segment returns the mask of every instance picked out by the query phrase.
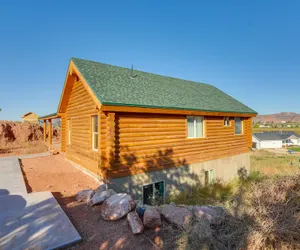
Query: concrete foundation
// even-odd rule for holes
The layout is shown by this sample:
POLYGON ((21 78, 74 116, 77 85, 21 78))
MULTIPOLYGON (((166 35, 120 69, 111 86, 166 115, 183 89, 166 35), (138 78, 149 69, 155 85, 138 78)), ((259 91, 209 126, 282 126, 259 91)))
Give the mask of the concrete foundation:
POLYGON ((193 164, 185 166, 150 172, 135 175, 121 178, 112 179, 108 187, 113 189, 117 192, 125 192, 132 195, 134 199, 143 200, 143 186, 152 183, 161 181, 165 181, 165 195, 168 196, 183 191, 188 191, 190 188, 203 185, 205 182, 205 171, 214 170, 216 179, 220 179, 224 181, 228 181, 236 177, 239 169, 244 168, 249 172, 250 168, 250 154, 248 153, 227 157, 209 161, 193 164))

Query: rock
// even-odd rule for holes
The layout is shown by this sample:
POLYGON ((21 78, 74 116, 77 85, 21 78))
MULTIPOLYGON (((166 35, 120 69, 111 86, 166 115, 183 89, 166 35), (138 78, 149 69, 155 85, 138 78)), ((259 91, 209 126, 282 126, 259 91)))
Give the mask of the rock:
POLYGON ((101 184, 96 190, 96 192, 100 193, 107 190, 107 188, 106 184, 101 184))
POLYGON ((193 213, 194 211, 194 206, 188 205, 190 206, 186 206, 186 207, 189 211, 193 213))
POLYGON ((88 205, 91 206, 97 205, 100 204, 110 197, 112 195, 116 194, 115 190, 109 189, 108 190, 100 192, 96 191, 94 195, 92 197, 88 202, 88 205))
POLYGON ((139 234, 143 232, 144 228, 143 224, 137 213, 134 211, 133 211, 127 214, 127 220, 131 229, 132 233, 135 234, 139 234))
POLYGON ((143 219, 143 223, 145 227, 149 228, 153 228, 160 227, 161 225, 161 217, 159 212, 157 208, 153 207, 148 207, 144 213, 143 219))
POLYGON ((143 207, 146 205, 144 205, 142 200, 135 200, 136 206, 137 207, 143 207))
POLYGON ((196 218, 202 220, 206 220, 211 224, 216 224, 218 223, 218 219, 226 213, 222 207, 218 207, 200 206, 195 206, 193 210, 193 213, 196 218))
POLYGON ((136 205, 136 209, 135 210, 140 217, 142 218, 144 214, 145 210, 146 210, 148 205, 142 203, 144 202, 141 200, 135 200, 136 205))
POLYGON ((57 149, 55 149, 52 151, 52 155, 56 155, 60 153, 59 152, 57 149))
POLYGON ((192 217, 193 214, 186 208, 182 207, 178 207, 173 205, 165 205, 161 208, 161 212, 164 218, 170 223, 182 228, 187 228, 189 225, 191 221, 192 217))
POLYGON ((78 192, 76 196, 76 200, 79 201, 88 202, 91 198, 93 196, 94 192, 92 189, 86 189, 88 190, 83 190, 78 192))
POLYGON ((104 220, 117 220, 123 217, 135 208, 135 203, 132 197, 131 196, 124 193, 118 193, 120 194, 115 194, 106 199, 102 205, 101 210, 101 214, 104 220))

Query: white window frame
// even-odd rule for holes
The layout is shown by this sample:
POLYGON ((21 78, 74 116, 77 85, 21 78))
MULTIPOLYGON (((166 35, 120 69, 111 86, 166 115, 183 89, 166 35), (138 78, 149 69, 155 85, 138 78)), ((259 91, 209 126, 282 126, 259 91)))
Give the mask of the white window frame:
POLYGON ((235 117, 234 120, 234 134, 237 135, 243 135, 244 131, 244 125, 243 118, 241 117, 235 117), (236 131, 236 119, 239 118, 241 122, 241 133, 237 134, 236 131))
POLYGON ((209 169, 204 171, 208 173, 208 183, 205 183, 205 185, 211 185, 215 183, 216 181, 216 173, 215 169, 209 169), (212 183, 211 181, 211 171, 215 172, 214 173, 214 179, 212 183))
POLYGON ((145 184, 142 186, 142 190, 143 204, 145 204, 144 201, 145 203, 144 196, 144 187, 150 185, 154 186, 153 187, 153 192, 152 197, 154 201, 155 197, 155 191, 154 193, 155 188, 155 184, 158 183, 163 182, 164 190, 163 199, 163 203, 165 203, 165 197, 166 191, 165 180, 159 180, 161 181, 157 181, 152 183, 145 184))
POLYGON ((99 132, 99 125, 98 128, 98 132, 94 132, 94 120, 96 116, 97 118, 97 123, 99 118, 98 115, 93 115, 92 118, 92 150, 94 151, 98 151, 98 144, 96 149, 95 147, 95 143, 94 139, 96 134, 98 138, 98 142, 99 140, 98 134, 99 132))
POLYGON ((199 138, 203 138, 205 137, 204 133, 205 129, 205 118, 204 116, 188 116, 186 117, 187 133, 187 137, 188 139, 199 138), (192 118, 191 117, 194 119, 194 135, 193 137, 189 137, 188 134, 189 134, 188 131, 188 118, 192 118), (196 135, 197 131, 197 121, 196 117, 200 117, 204 118, 202 120, 203 125, 202 123, 202 135, 201 137, 196 135))
POLYGON ((66 120, 68 121, 68 125, 67 123, 68 129, 68 145, 71 145, 71 119, 66 120))
POLYGON ((230 127, 230 117, 224 117, 223 123, 224 127, 230 127))

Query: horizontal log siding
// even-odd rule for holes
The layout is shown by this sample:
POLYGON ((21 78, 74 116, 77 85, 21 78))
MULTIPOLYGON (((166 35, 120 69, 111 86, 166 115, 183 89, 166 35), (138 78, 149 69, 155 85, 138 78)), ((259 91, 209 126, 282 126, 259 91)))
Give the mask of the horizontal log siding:
POLYGON ((92 98, 83 85, 82 82, 78 81, 73 84, 67 105, 65 117, 66 129, 65 129, 66 153, 66 158, 67 158, 75 162, 96 174, 101 175, 100 166, 100 151, 92 151, 92 144, 91 117, 98 114, 96 109, 96 105, 92 98), (71 144, 68 144, 68 130, 67 125, 70 118, 71 130, 71 144))
POLYGON ((115 118, 115 160, 110 164, 109 177, 113 178, 136 174, 141 172, 158 170, 169 167, 181 166, 188 164, 195 163, 248 152, 251 145, 251 118, 244 118, 243 123, 243 135, 234 135, 234 119, 231 118, 229 127, 223 127, 223 117, 205 117, 205 138, 187 138, 187 131, 186 116, 176 115, 143 114, 131 113, 116 113, 115 118))

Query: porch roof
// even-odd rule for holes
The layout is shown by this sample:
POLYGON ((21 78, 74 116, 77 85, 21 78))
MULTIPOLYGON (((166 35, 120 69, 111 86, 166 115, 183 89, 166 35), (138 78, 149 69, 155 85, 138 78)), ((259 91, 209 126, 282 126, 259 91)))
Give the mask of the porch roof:
POLYGON ((60 118, 60 116, 56 113, 52 113, 42 116, 39 117, 40 120, 44 120, 51 119, 60 118))

